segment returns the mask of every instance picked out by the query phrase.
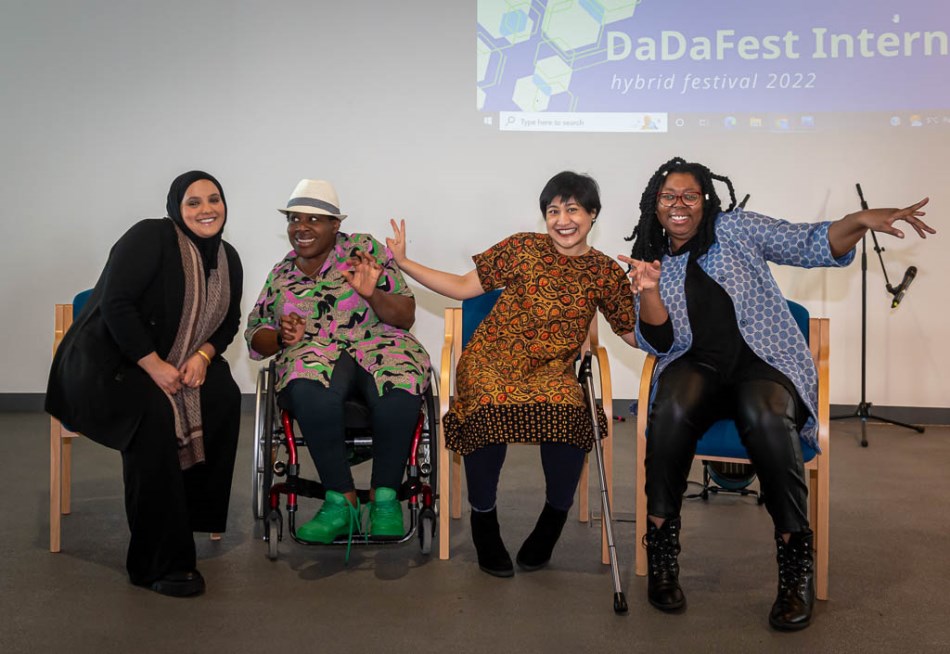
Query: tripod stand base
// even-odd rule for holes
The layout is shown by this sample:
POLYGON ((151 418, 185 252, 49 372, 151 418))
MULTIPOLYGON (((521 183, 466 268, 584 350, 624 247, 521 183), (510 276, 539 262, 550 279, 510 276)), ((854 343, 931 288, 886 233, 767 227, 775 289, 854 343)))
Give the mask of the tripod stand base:
POLYGON ((861 447, 867 447, 868 443, 866 435, 866 428, 868 419, 913 430, 919 433, 925 433, 924 427, 903 422, 875 415, 870 412, 871 407, 871 403, 862 402, 857 407, 853 413, 844 415, 832 416, 830 420, 836 420, 858 418, 861 420, 861 447))

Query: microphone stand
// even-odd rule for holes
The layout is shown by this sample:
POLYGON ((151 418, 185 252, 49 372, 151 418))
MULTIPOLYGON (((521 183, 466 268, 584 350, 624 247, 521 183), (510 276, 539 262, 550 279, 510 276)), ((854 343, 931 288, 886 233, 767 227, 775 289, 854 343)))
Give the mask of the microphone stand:
MULTIPOLYGON (((867 339, 867 255, 866 248, 867 232, 862 238, 861 264, 862 284, 861 373, 861 395, 860 402, 853 412, 845 415, 832 416, 830 420, 861 418, 861 447, 868 447, 866 428, 869 419, 917 431, 922 434, 926 428, 871 414, 872 403, 866 401, 867 339)), ((874 244, 874 249, 878 256, 889 292, 892 292, 892 287, 888 280, 882 254, 883 249, 879 246, 874 230, 869 230, 874 244)), ((855 184, 859 196, 862 210, 867 210, 868 206, 861 189, 860 184, 855 184)))

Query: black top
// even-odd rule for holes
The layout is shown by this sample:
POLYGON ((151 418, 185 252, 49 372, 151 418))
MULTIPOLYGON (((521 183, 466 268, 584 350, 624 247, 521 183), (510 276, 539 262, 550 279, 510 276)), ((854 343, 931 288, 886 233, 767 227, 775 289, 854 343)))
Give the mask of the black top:
MULTIPOLYGON (((738 326, 734 305, 728 293, 702 269, 691 249, 692 240, 682 247, 674 256, 689 254, 690 259, 687 265, 684 290, 687 303, 687 312, 693 340, 689 350, 683 356, 718 371, 725 382, 734 383, 751 379, 767 379, 782 384, 794 396, 798 396, 794 386, 787 377, 756 355, 743 338, 738 326)), ((658 351, 668 351, 672 346, 674 337, 671 319, 668 318, 662 325, 655 326, 640 322, 641 335, 658 351)))

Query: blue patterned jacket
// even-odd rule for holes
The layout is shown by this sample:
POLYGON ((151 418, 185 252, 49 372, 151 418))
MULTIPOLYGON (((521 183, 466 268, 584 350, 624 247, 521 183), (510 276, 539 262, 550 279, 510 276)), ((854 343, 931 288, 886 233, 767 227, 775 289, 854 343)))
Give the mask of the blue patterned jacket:
MULTIPOLYGON (((793 223, 738 209, 727 213, 720 213, 716 220, 716 241, 698 261, 702 269, 725 290, 733 301, 740 333, 751 349, 762 359, 784 374, 792 382, 811 413, 801 433, 802 439, 817 451, 817 373, 808 347, 768 266, 768 262, 805 268, 846 266, 854 259, 854 249, 836 260, 832 255, 828 241, 829 222, 813 223, 793 223)), ((637 340, 643 350, 659 357, 652 383, 651 403, 655 394, 657 381, 667 366, 690 349, 692 338, 684 289, 688 254, 675 256, 667 255, 661 260, 660 294, 671 318, 674 335, 673 345, 667 352, 658 352, 644 339, 637 324, 637 340)), ((639 317, 639 297, 635 306, 639 317)))

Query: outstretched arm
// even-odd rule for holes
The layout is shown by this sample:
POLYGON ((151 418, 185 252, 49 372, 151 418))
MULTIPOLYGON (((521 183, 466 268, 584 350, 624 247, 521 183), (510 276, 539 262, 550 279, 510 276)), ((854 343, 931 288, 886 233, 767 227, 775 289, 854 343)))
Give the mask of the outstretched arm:
POLYGON ((922 239, 928 234, 933 234, 937 232, 919 218, 926 213, 919 210, 930 201, 928 197, 903 209, 889 208, 868 209, 849 214, 831 224, 828 231, 829 243, 832 255, 837 258, 849 252, 866 233, 870 229, 878 232, 887 233, 900 238, 904 238, 904 233, 893 225, 896 221, 903 220, 910 224, 922 239))
POLYGON ((406 257, 405 221, 401 220, 397 225, 396 220, 390 220, 394 233, 393 238, 386 238, 386 243, 393 254, 393 257, 400 269, 422 285, 439 294, 458 300, 468 299, 482 295, 484 291, 475 269, 463 275, 459 275, 429 268, 406 257))

